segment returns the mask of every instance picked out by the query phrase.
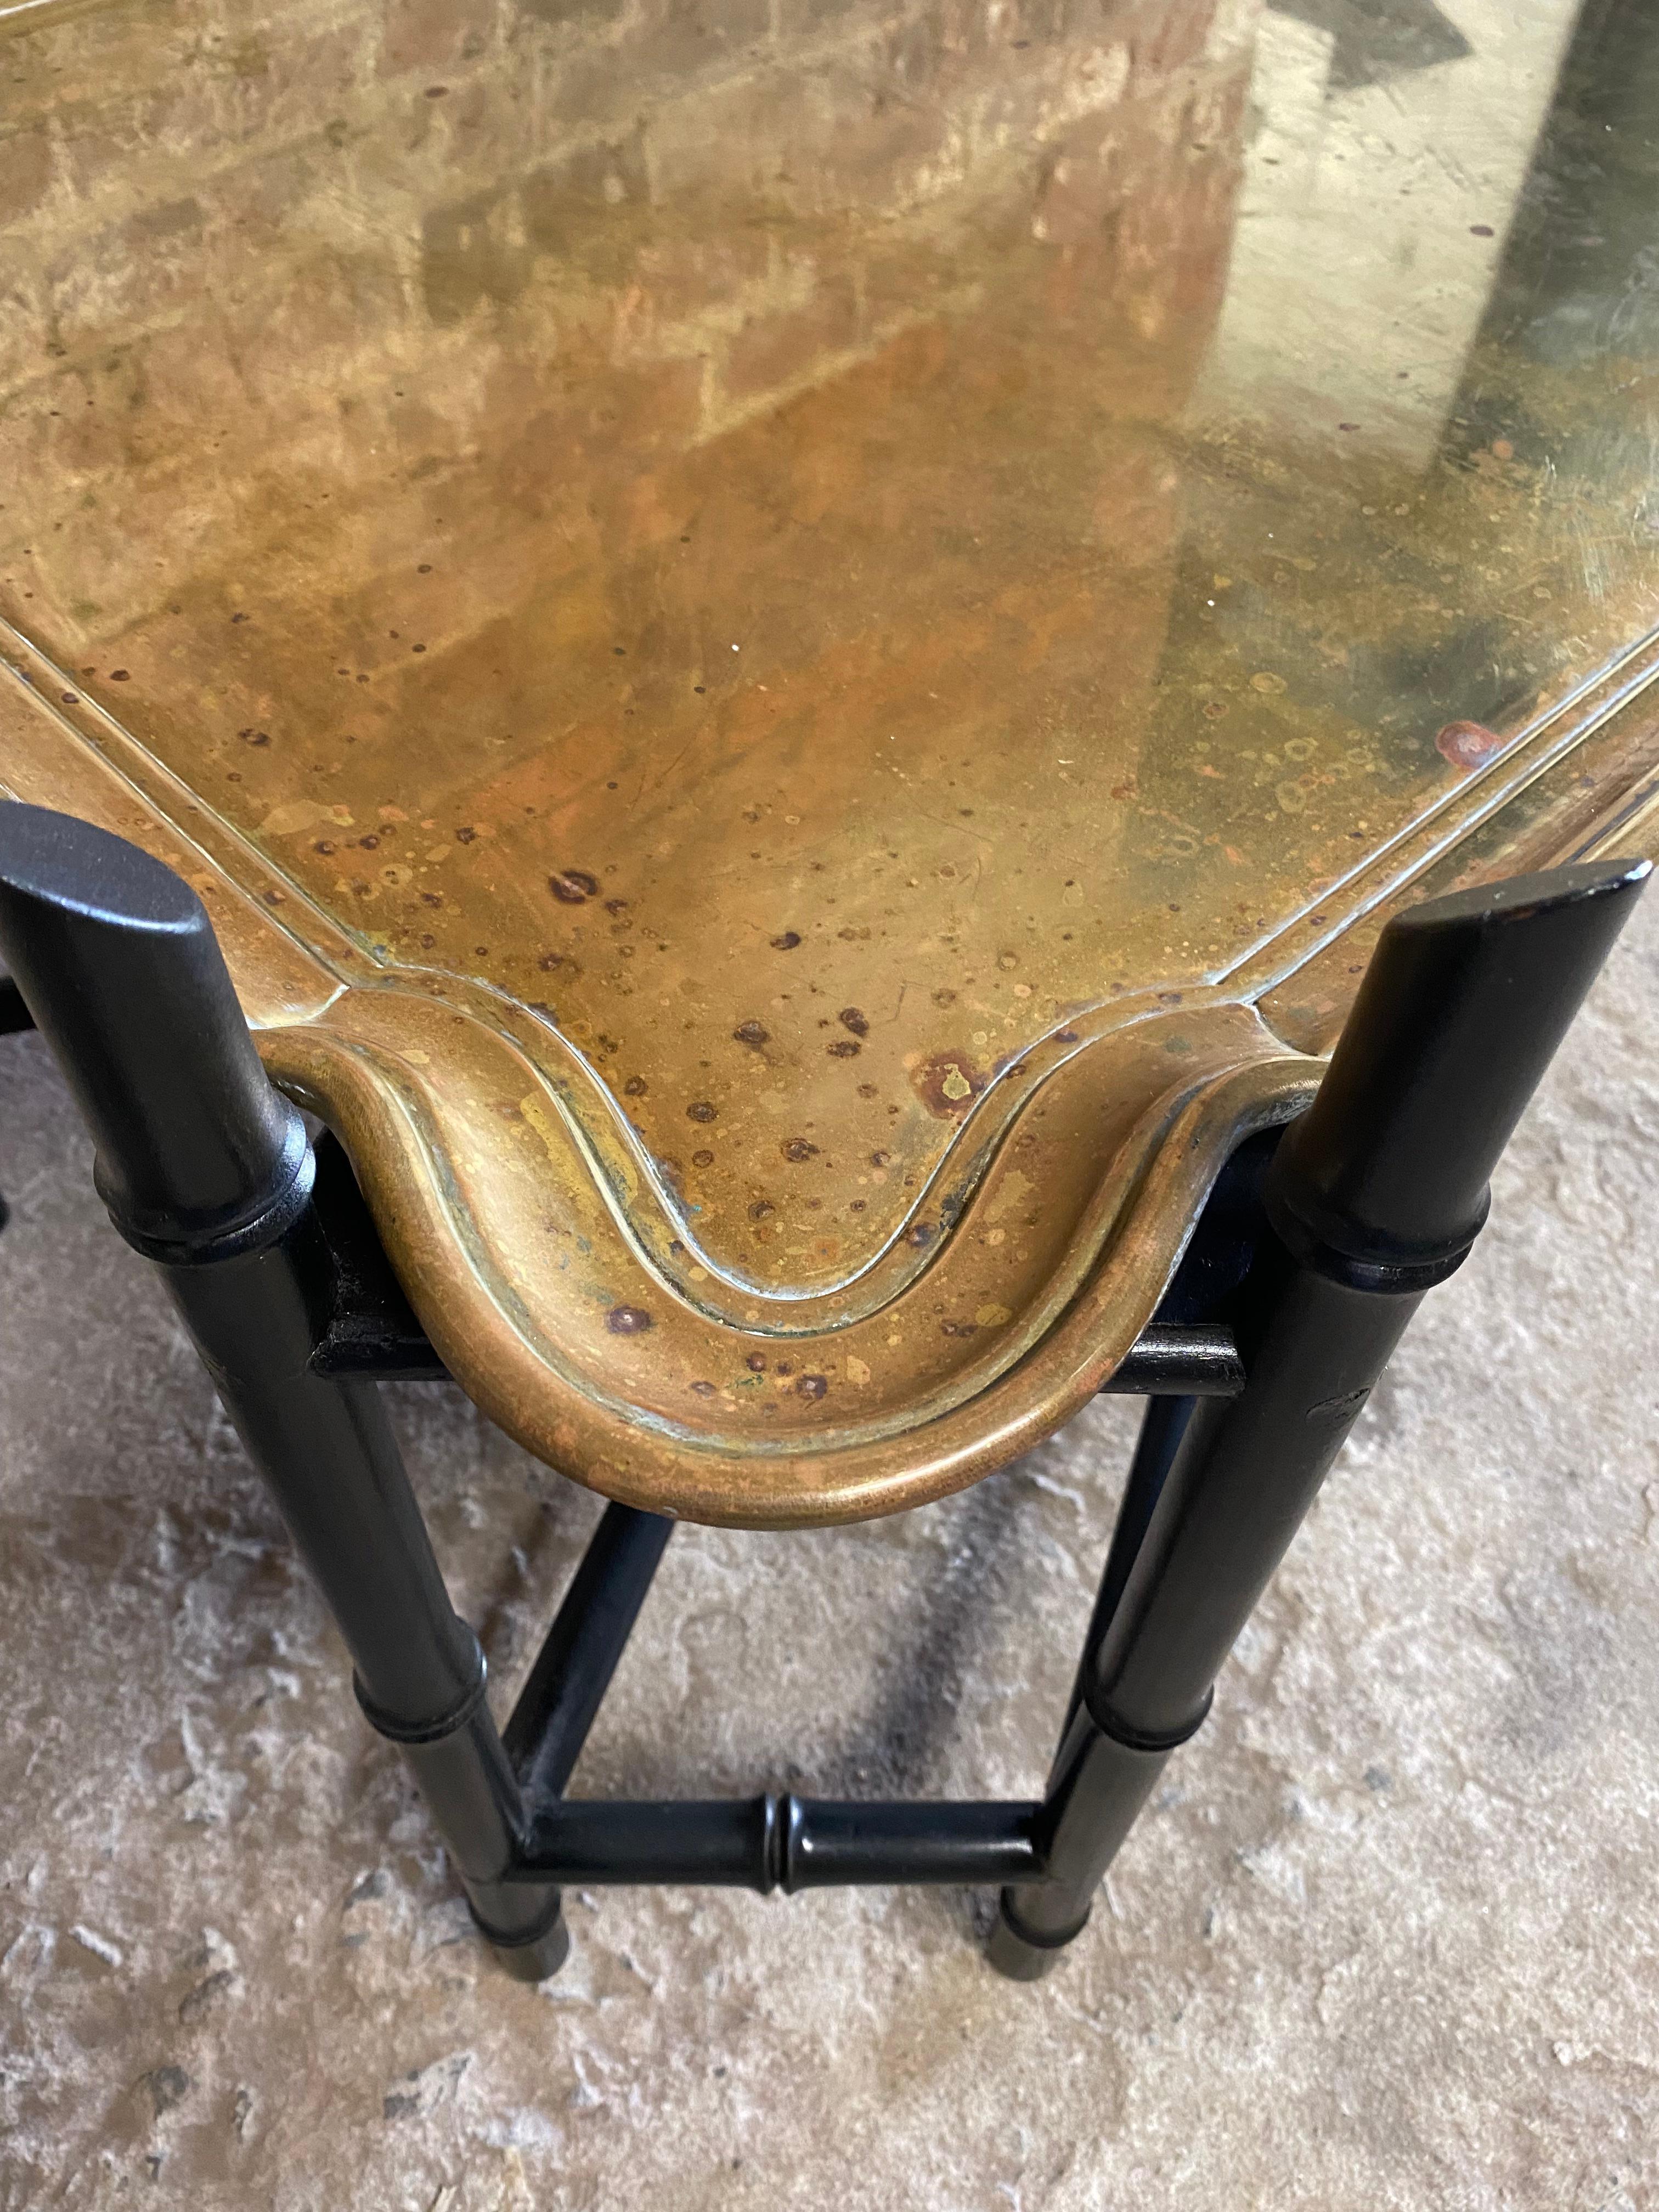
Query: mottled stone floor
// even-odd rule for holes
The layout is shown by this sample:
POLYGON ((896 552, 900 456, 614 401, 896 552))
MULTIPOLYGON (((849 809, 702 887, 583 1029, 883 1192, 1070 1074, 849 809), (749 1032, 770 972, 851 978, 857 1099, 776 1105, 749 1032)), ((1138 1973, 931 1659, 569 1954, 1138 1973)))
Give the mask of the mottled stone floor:
MULTIPOLYGON (((681 1892, 572 1898, 573 1962, 539 1992, 505 1980, 480 1955, 397 1761, 357 1718, 337 1645, 157 1290, 101 1220, 80 1134, 36 1039, 0 1042, 0 1180, 15 1214, 0 1243, 0 2206, 141 2204, 435 2212, 627 2206, 1073 2212, 1128 2206, 1514 2208, 1622 2212, 1659 2203, 1659 1473, 1653 1352, 1659 1304, 1659 894, 1633 930, 1510 1156, 1476 1258, 1427 1308, 1224 1680, 1212 1725, 1177 1760, 1066 1966, 1035 1989, 997 1981, 976 1948, 988 1900, 957 1893, 831 1894, 791 1901, 681 1892)), ((1131 1410, 1103 1401, 1045 1449, 954 1503, 891 1522, 821 1536, 678 1534, 577 1780, 587 1792, 747 1789, 1019 1794, 1038 1786, 1132 1434, 1131 1410)), ((482 1625, 504 1695, 598 1511, 594 1502, 527 1461, 447 1388, 397 1393, 403 1434, 464 1611, 482 1625)))

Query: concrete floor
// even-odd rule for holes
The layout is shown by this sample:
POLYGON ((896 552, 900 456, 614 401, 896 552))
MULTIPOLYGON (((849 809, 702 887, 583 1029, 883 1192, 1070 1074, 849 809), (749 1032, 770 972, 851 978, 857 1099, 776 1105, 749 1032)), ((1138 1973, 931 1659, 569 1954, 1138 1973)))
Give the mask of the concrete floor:
MULTIPOLYGON (((1475 1259, 1426 1309, 1222 1682, 1212 1724, 1176 1761, 1065 1966, 1034 1989, 994 1979, 978 1954, 987 1898, 881 1892, 785 1900, 687 1892, 571 1897, 572 1964, 540 1991, 507 1981, 481 1955, 396 1759, 357 1718, 337 1645, 162 1298, 100 1218, 82 1138, 36 1039, 0 1043, 0 1180, 15 1214, 0 1243, 0 2206, 142 2204, 437 2212, 627 2206, 1081 2212, 1127 2206, 1521 2208, 1620 2212, 1659 2204, 1659 1969, 1654 1852, 1659 1788, 1659 1470, 1652 1348, 1659 1298, 1659 893, 1650 897, 1510 1154, 1475 1259)), ((732 1790, 1024 1794, 1039 1785, 1132 1436, 1133 1409, 1103 1401, 1046 1449, 957 1501, 890 1522, 817 1536, 679 1533, 576 1781, 585 1793, 732 1790)), ((599 1510, 495 1433, 453 1389, 395 1393, 416 1477, 463 1610, 482 1626, 503 1701, 599 1510)))

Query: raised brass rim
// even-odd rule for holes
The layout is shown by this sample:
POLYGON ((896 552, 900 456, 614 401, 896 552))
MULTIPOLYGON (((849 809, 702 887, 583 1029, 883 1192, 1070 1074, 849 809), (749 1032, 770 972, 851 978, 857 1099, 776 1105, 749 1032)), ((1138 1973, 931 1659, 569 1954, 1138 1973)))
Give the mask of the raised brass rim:
MULTIPOLYGON (((222 829, 173 779, 164 793, 111 732, 99 746, 27 683, 7 685, 8 787, 14 795, 75 811, 143 843, 185 874, 208 902, 272 1078, 336 1128, 350 1153, 396 1269, 448 1369, 484 1412, 537 1457, 602 1494, 651 1510, 720 1525, 786 1528, 872 1518, 939 1498, 998 1469, 1059 1428, 1102 1386, 1158 1307, 1217 1171, 1243 1138, 1296 1113, 1310 1097, 1351 983, 1333 985, 1322 1015, 1297 1020, 1285 994, 1359 941, 1401 900, 1445 880, 1471 840, 1535 785, 1551 799, 1524 864, 1643 846, 1659 823, 1647 783, 1608 771, 1598 782, 1595 809, 1574 829, 1568 805, 1586 740, 1629 720, 1651 671, 1631 660, 1541 723, 1528 755, 1358 868, 1347 885, 1226 979, 1189 994, 1180 1021, 1202 1047, 1190 1064, 1157 1060, 1158 1017, 1122 1008, 1042 1068, 997 1116, 969 1115, 946 1157, 975 1152, 969 1197, 949 1233, 866 1304, 818 1297, 770 1310, 735 1285, 725 1310, 660 1265, 659 1246, 596 1172, 573 1117, 550 1101, 543 1141, 568 1148, 556 1170, 568 1188, 580 1184, 607 1268, 657 1303, 690 1361, 732 1358, 745 1343, 828 1361, 854 1325, 912 1309, 968 1271, 974 1237, 1024 1122, 1064 1087, 1095 1084, 1126 1113, 1123 1132, 1092 1189, 1079 1194, 1042 1283, 951 1369, 864 1407, 844 1394, 822 1423, 775 1434, 722 1418, 720 1395, 681 1416, 565 1352, 558 1310, 530 1310, 514 1287, 514 1237, 479 1217, 496 1165, 477 1149, 491 1098, 443 1097, 442 1066, 416 1040, 434 1022, 467 1024, 504 1099, 538 1079, 509 1033, 481 1019, 481 1009, 399 988, 397 976, 335 968, 275 922, 256 872, 223 848, 222 829)), ((650 1192, 636 1187, 635 1215, 649 1210, 650 1192)))

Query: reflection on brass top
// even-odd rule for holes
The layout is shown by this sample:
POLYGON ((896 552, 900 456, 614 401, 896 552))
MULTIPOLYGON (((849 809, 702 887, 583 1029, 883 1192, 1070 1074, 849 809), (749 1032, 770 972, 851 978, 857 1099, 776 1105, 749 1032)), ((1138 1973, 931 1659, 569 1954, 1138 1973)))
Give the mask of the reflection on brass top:
POLYGON ((468 1390, 532 1450, 611 1496, 704 1519, 775 1525, 885 1512, 961 1486, 1049 1431, 1099 1385, 1153 1309, 1214 1169, 1237 1138, 1305 1101, 1389 902, 1559 857, 1640 846, 1653 821, 1659 516, 1649 428, 1659 337, 1650 272, 1659 27, 1557 0, 1396 11, 1300 0, 1261 15, 1219 0, 871 9, 826 2, 314 0, 272 17, 240 0, 67 10, 41 0, 9 19, 0 373, 0 779, 139 839, 203 890, 272 1073, 343 1133, 420 1315, 468 1390))

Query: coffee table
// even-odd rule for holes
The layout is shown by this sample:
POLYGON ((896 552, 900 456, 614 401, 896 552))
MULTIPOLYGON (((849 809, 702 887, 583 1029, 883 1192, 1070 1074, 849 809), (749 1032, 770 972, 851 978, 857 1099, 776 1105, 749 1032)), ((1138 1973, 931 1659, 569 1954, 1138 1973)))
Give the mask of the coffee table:
POLYGON ((1659 524, 1646 430, 1659 334, 1640 279, 1652 202, 1654 36, 1632 22, 1487 7, 1482 33, 1306 6, 1249 25, 1210 5, 1130 5, 1100 27, 674 6, 635 18, 457 3, 226 14, 210 33, 112 4, 64 24, 51 0, 5 18, 16 204, 0 451, 0 787, 124 839, 173 873, 20 810, 0 836, 0 946, 92 1115, 116 1223, 163 1267, 347 1634, 368 1717, 409 1748, 488 1934, 526 1974, 562 1956, 558 1880, 994 1880, 1012 1886, 994 1954, 1035 1973, 1079 1930, 1102 1864, 1178 1741, 1418 1297, 1468 1249, 1486 1172, 1634 891, 1659 825, 1659 524), (1151 1393, 1149 1415, 1049 1792, 1018 1807, 586 1806, 561 1794, 674 1517, 778 1528, 919 1507, 1003 1467, 1106 1387, 1151 1393), (374 1403, 376 1380, 446 1371, 529 1450, 616 1502, 501 1744, 374 1403), (1384 949, 1317 1112, 1307 1114, 1379 939, 1384 949))

